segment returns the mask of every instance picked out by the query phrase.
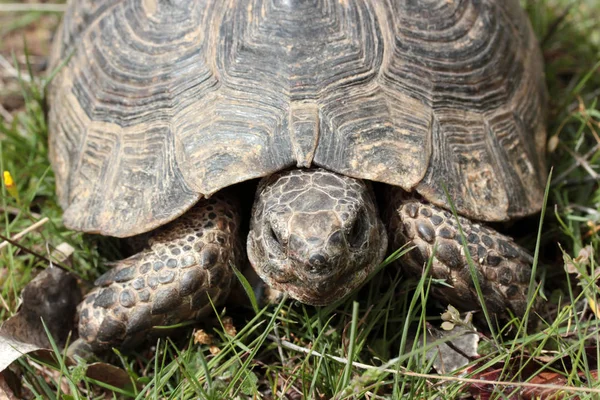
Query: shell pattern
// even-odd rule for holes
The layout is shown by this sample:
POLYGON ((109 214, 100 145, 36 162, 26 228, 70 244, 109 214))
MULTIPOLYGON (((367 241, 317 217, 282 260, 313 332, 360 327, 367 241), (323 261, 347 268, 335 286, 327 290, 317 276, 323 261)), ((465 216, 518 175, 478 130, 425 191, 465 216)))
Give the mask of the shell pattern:
POLYGON ((201 198, 234 184, 291 167, 319 166, 349 176, 387 183, 416 191, 434 204, 446 205, 445 184, 461 215, 481 220, 502 220, 539 211, 545 178, 544 146, 546 137, 544 119, 546 96, 541 56, 531 27, 517 0, 79 0, 69 8, 53 52, 53 66, 66 61, 50 87, 50 151, 66 225, 74 229, 125 237, 151 230, 180 216, 201 198))

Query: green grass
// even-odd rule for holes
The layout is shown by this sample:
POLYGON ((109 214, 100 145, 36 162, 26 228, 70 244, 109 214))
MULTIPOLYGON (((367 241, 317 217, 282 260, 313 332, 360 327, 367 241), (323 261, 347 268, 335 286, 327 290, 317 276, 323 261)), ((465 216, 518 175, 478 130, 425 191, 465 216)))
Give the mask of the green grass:
MULTIPOLYGON (((154 345, 126 355, 115 354, 111 361, 128 372, 132 384, 113 389, 84 375, 89 365, 50 364, 23 357, 11 367, 22 383, 24 396, 43 398, 175 398, 179 399, 266 398, 456 398, 474 388, 467 377, 486 377, 497 384, 486 386, 499 400, 524 389, 522 383, 539 377, 539 372, 554 373, 555 384, 569 387, 564 398, 598 398, 597 360, 600 356, 598 341, 599 320, 592 311, 599 298, 595 275, 600 223, 600 188, 597 177, 600 155, 600 108, 597 103, 600 93, 600 4, 595 1, 524 1, 535 30, 543 44, 551 103, 548 117, 549 163, 553 170, 542 228, 538 234, 538 217, 522 221, 509 231, 518 231, 521 243, 532 251, 540 240, 538 270, 547 302, 542 312, 543 322, 532 328, 517 319, 494 329, 479 325, 481 358, 471 363, 470 375, 464 377, 436 375, 424 354, 440 341, 429 336, 425 343, 417 341, 428 332, 440 332, 442 321, 433 301, 425 308, 431 281, 405 281, 390 267, 379 273, 362 291, 336 307, 316 308, 289 302, 258 310, 229 309, 218 314, 231 316, 238 333, 234 335, 220 323, 222 318, 209 318, 205 329, 215 335, 214 347, 194 344, 188 335, 173 339, 162 339, 154 345), (568 261, 580 274, 566 274, 563 267, 568 261), (586 246, 591 246, 590 256, 576 258, 586 246)), ((48 253, 64 241, 76 248, 72 264, 75 274, 90 281, 106 269, 106 257, 119 257, 114 242, 66 230, 61 223, 61 212, 54 193, 54 178, 48 162, 43 78, 32 64, 33 83, 12 79, 0 66, 0 104, 15 93, 14 84, 24 103, 0 119, 0 170, 10 170, 17 185, 19 201, 2 187, 0 234, 11 238, 42 217, 50 218, 43 228, 24 237, 18 244, 42 256, 36 256, 12 245, 0 251, 0 322, 16 313, 20 291, 40 269, 48 266, 48 253)), ((0 52, 13 64, 13 55, 3 41, 36 24, 47 15, 34 11, 17 14, 3 14, 0 6, 0 21, 12 21, 0 33, 0 52)), ((23 78, 30 76, 22 47, 12 49, 23 78)), ((472 324, 452 316, 453 323, 472 329, 472 324)))

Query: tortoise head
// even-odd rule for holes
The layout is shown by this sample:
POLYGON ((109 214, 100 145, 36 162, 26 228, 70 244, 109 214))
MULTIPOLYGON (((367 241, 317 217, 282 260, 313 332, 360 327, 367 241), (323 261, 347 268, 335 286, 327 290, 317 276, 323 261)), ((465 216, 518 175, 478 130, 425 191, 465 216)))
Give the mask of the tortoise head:
POLYGON ((360 285, 382 260, 387 249, 387 238, 383 224, 379 216, 372 191, 365 182, 321 169, 297 169, 288 171, 263 179, 259 185, 253 209, 247 246, 249 260, 260 277, 269 285, 304 303, 316 305, 324 305, 341 298, 360 285))

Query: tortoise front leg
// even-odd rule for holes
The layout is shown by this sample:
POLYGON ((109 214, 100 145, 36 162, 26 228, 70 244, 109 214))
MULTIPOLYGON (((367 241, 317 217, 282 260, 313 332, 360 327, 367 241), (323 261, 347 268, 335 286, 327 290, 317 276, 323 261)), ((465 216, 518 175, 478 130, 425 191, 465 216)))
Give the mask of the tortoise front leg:
POLYGON ((240 267, 243 260, 243 248, 239 230, 240 220, 239 204, 233 198, 218 194, 211 198, 202 200, 184 215, 151 234, 148 247, 130 258, 117 262, 114 268, 95 281, 96 288, 88 294, 80 306, 79 325, 79 335, 96 352, 113 346, 125 348, 134 346, 152 332, 154 326, 163 326, 196 319, 211 312, 212 308, 209 299, 215 304, 223 303, 229 293, 233 275, 230 264, 240 267))
MULTIPOLYGON (((390 207, 387 212, 387 217, 390 241, 395 249, 407 243, 416 247, 400 260, 403 270, 409 275, 415 277, 421 276, 430 257, 434 254, 430 271, 431 276, 437 279, 444 279, 451 287, 432 285, 434 295, 462 310, 474 310, 481 309, 481 304, 476 291, 455 217, 451 212, 426 202, 397 188, 391 188, 388 198, 390 207)), ((459 216, 458 220, 462 228, 480 287, 488 310, 502 317, 506 316, 506 309, 510 308, 514 314, 522 316, 527 308, 527 296, 531 273, 532 257, 509 237, 501 234, 493 229, 459 216)))

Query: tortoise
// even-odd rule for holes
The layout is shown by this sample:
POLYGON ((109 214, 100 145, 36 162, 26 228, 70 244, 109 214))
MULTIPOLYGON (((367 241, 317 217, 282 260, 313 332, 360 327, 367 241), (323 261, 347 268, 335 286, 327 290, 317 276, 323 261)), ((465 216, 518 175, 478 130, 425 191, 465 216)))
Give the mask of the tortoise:
POLYGON ((117 237, 146 237, 144 248, 100 277, 79 308, 79 334, 94 350, 135 345, 157 326, 198 319, 226 300, 235 281, 232 265, 240 269, 248 262, 269 288, 311 305, 331 304, 362 284, 390 250, 408 244, 414 247, 400 262, 406 275, 420 276, 432 255, 430 275, 448 283, 434 287, 434 295, 464 310, 481 308, 473 279, 479 281, 488 309, 499 316, 525 313, 532 260, 526 250, 485 223, 515 219, 540 211, 545 179, 545 113, 546 93, 541 53, 529 22, 517 0, 231 0, 75 0, 70 2, 53 47, 51 65, 61 66, 49 88, 49 147, 65 226, 76 230, 117 237), (260 179, 255 192, 241 183, 260 179), (464 249, 468 250, 475 267, 473 276, 464 249), (451 200, 460 218, 451 214, 451 200))

